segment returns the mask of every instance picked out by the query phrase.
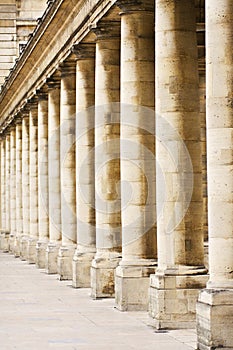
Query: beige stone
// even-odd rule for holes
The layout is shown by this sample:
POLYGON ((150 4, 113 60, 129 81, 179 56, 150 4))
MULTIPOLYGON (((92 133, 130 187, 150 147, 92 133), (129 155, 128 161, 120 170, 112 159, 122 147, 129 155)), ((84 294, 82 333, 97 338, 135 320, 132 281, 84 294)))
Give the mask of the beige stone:
POLYGON ((119 109, 115 111, 111 104, 119 101, 120 97, 120 26, 120 22, 100 22, 94 30, 97 39, 96 46, 96 65, 95 88, 95 128, 95 198, 96 220, 96 254, 92 262, 91 269, 91 294, 93 298, 106 297, 114 297, 114 283, 115 269, 118 264, 121 253, 121 228, 120 205, 120 192, 116 190, 119 185, 120 175, 120 164, 119 160, 120 150, 119 136, 120 138, 119 115, 119 109), (117 148, 114 154, 108 148, 108 143, 114 142, 117 148), (115 132, 111 132, 113 127, 115 127, 115 132))
POLYGON ((16 233, 16 142, 15 125, 11 125, 10 136, 10 159, 11 157, 10 164, 10 201, 11 221, 11 226, 9 240, 9 251, 13 253, 14 253, 14 245, 16 233))
POLYGON ((76 240, 76 196, 75 155, 75 121, 76 117, 75 113, 76 109, 76 65, 74 59, 71 57, 70 59, 62 63, 60 67, 61 73, 60 108, 60 162, 61 196, 61 222, 62 242, 62 246, 59 251, 58 258, 58 272, 60 276, 60 279, 72 279, 72 260, 75 248, 76 240))
POLYGON ((46 89, 42 89, 37 93, 38 97, 38 235, 39 235, 36 247, 36 265, 40 268, 45 268, 46 252, 47 245, 49 240, 49 220, 48 185, 48 97, 46 89))
POLYGON ((29 201, 30 205, 29 214, 29 234, 27 252, 27 259, 28 263, 34 264, 36 261, 36 243, 38 239, 38 104, 36 99, 29 100, 29 201))
POLYGON ((23 215, 22 209, 23 211, 22 204, 22 120, 20 116, 16 119, 16 234, 14 244, 14 251, 15 257, 19 257, 20 255, 20 240, 23 233, 23 218, 22 213, 23 215))
POLYGON ((94 139, 94 114, 95 92, 95 44, 81 44, 73 48, 77 58, 76 69, 76 179, 78 179, 78 183, 76 186, 76 204, 77 226, 77 247, 73 259, 73 276, 72 285, 77 288, 82 287, 90 287, 91 279, 90 272, 92 260, 96 251, 95 213, 94 204, 95 193, 94 178, 94 161, 93 157, 94 139))
POLYGON ((116 302, 117 308, 123 311, 130 310, 148 310, 148 302, 149 275, 155 272, 156 258, 156 244, 155 167, 155 116, 153 111, 155 101, 154 90, 154 1, 142 2, 142 11, 137 11, 137 4, 125 4, 122 0, 119 4, 122 11, 121 16, 121 141, 121 181, 130 185, 132 189, 131 198, 124 187, 121 190, 123 206, 122 211, 122 260, 116 270, 116 302), (152 107, 151 111, 145 108, 152 107))
POLYGON ((149 314, 153 318, 156 328, 188 328, 195 323, 195 310, 193 306, 197 300, 198 292, 205 285, 207 278, 206 271, 204 267, 204 251, 202 226, 203 214, 201 146, 200 137, 201 126, 199 111, 200 106, 198 90, 199 86, 196 29, 194 2, 181 1, 177 3, 173 0, 165 2, 157 0, 156 15, 156 127, 157 131, 156 150, 157 169, 163 174, 164 187, 157 171, 157 204, 158 266, 155 276, 151 277, 149 314), (170 275, 174 275, 174 280, 179 281, 181 275, 188 280, 182 286, 182 292, 177 282, 170 296, 166 280, 170 280, 170 275), (164 280, 164 285, 156 285, 159 279, 164 280), (190 273, 194 276, 190 281, 187 277, 190 273), (171 308, 174 302, 174 309, 171 308))
POLYGON ((61 199, 60 176, 60 132, 59 128, 60 118, 60 79, 59 75, 55 75, 47 80, 48 88, 48 188, 49 192, 48 196, 49 216, 49 242, 46 251, 46 255, 45 268, 48 274, 57 273, 57 258, 58 252, 61 242, 61 199))

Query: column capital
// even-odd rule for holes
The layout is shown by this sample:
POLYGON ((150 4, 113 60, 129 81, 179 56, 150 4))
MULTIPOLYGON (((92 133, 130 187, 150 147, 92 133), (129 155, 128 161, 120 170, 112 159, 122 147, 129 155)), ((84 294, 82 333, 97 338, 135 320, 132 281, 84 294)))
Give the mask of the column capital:
POLYGON ((117 0, 116 4, 121 10, 121 14, 136 12, 141 11, 154 12, 154 1, 152 0, 117 0))
POLYGON ((27 98, 27 103, 29 110, 29 111, 37 108, 38 104, 38 98, 35 94, 34 96, 28 99, 27 98))
POLYGON ((21 125, 22 123, 22 112, 20 111, 16 114, 15 119, 15 125, 21 125))
POLYGON ((36 90, 36 95, 38 98, 38 100, 47 100, 48 98, 48 88, 46 84, 44 85, 40 88, 36 90))
POLYGON ((59 71, 55 71, 57 72, 52 75, 46 78, 46 82, 48 89, 48 90, 56 88, 59 88, 60 87, 61 79, 61 72, 59 71))
POLYGON ((92 24, 90 28, 91 30, 92 31, 93 31, 97 38, 97 40, 103 40, 111 38, 119 38, 120 36, 120 21, 100 21, 100 22, 92 24))
POLYGON ((7 128, 3 131, 5 132, 6 140, 9 136, 10 138, 10 129, 8 125, 7 128))
POLYGON ((59 67, 58 68, 61 73, 61 77, 66 76, 68 74, 72 74, 76 73, 76 57, 73 53, 70 57, 63 61, 59 63, 59 67))
POLYGON ((11 131, 15 131, 15 128, 16 124, 15 119, 14 119, 9 126, 10 133, 11 131))
POLYGON ((77 60, 80 60, 94 58, 95 56, 95 44, 93 43, 78 43, 80 44, 75 44, 72 49, 72 51, 76 56, 77 60))
POLYGON ((0 133, 0 141, 5 141, 5 137, 6 135, 5 134, 5 130, 2 130, 0 133))
POLYGON ((29 108, 28 104, 25 104, 20 110, 20 114, 22 119, 26 119, 29 118, 29 108))

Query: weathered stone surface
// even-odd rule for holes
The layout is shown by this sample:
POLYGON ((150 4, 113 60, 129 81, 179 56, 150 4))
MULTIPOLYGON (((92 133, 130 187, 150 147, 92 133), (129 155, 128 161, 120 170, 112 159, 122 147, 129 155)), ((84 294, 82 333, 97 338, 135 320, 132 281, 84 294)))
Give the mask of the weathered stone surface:
POLYGON ((75 250, 75 245, 70 245, 68 246, 61 246, 57 257, 57 272, 59 275, 59 279, 62 280, 72 280, 73 276, 72 265, 72 261, 75 250))
POLYGON ((205 288, 208 278, 206 274, 201 275, 195 274, 189 275, 172 276, 160 275, 151 275, 150 278, 149 307, 149 314, 152 319, 149 323, 159 329, 178 329, 195 327, 196 317, 196 303, 198 298, 198 294, 201 289, 205 288))
POLYGON ((197 331, 198 337, 197 346, 199 350, 227 349, 233 349, 233 337, 232 333, 233 321, 233 301, 232 303, 233 291, 231 290, 217 290, 205 289, 200 293, 197 305, 197 331))

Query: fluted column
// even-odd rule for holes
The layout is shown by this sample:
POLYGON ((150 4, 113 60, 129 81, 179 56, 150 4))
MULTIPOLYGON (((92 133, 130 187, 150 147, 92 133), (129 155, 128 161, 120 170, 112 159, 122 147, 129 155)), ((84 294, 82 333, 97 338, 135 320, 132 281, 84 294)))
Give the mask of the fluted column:
POLYGON ((11 227, 11 221, 10 202, 10 153, 10 132, 9 127, 6 131, 5 156, 6 161, 5 164, 5 198, 6 218, 6 227, 5 236, 4 251, 9 251, 9 238, 11 227))
POLYGON ((60 76, 57 74, 48 79, 47 83, 48 85, 48 171, 49 193, 49 242, 46 251, 46 263, 45 267, 48 274, 57 273, 57 259, 59 248, 61 244, 61 197, 60 174, 60 98, 60 76))
POLYGON ((30 263, 36 263, 36 243, 38 239, 38 104, 37 100, 33 98, 29 102, 29 164, 29 197, 30 207, 29 211, 30 223, 30 231, 28 243, 27 260, 30 263))
POLYGON ((22 260, 26 260, 27 256, 27 244, 29 236, 30 226, 29 228, 30 214, 30 192, 29 183, 30 185, 29 178, 29 111, 27 105, 22 111, 22 204, 23 226, 23 233, 20 239, 20 256, 22 260))
POLYGON ((15 121, 16 125, 16 233, 14 245, 14 251, 15 257, 21 256, 20 255, 20 240, 23 234, 23 212, 22 191, 22 117, 18 116, 15 121))
POLYGON ((16 233, 16 135, 15 126, 13 123, 10 128, 10 205, 11 219, 10 217, 11 223, 11 227, 9 241, 9 248, 10 252, 14 253, 14 244, 16 233))
POLYGON ((121 228, 120 205, 120 164, 119 160, 120 148, 120 125, 119 110, 120 90, 120 22, 103 22, 94 29, 97 38, 96 47, 96 65, 95 88, 95 187, 96 229, 96 255, 92 262, 91 273, 91 294, 93 298, 106 297, 110 297, 114 296, 114 280, 115 270, 119 262, 121 255, 121 228))
POLYGON ((76 185, 75 162, 75 123, 76 117, 75 113, 76 105, 76 62, 71 58, 60 65, 61 75, 60 117, 60 154, 61 198, 61 219, 62 241, 62 245, 59 250, 58 259, 58 271, 61 280, 65 280, 72 279, 72 260, 76 245, 76 185))
POLYGON ((49 236, 49 224, 48 201, 48 195, 49 197, 48 188, 48 96, 46 86, 37 92, 38 100, 38 227, 39 239, 36 246, 36 263, 37 267, 41 268, 45 268, 46 250, 48 244, 49 236))
POLYGON ((205 283, 207 278, 206 271, 204 267, 204 253, 202 224, 203 214, 202 179, 201 145, 200 134, 201 128, 200 117, 198 67, 195 8, 195 1, 158 0, 156 4, 156 156, 157 163, 156 182, 158 254, 158 268, 155 275, 151 275, 150 292, 150 314, 154 319, 154 325, 158 328, 187 328, 195 325, 195 304, 199 291, 205 283))
POLYGON ((77 248, 74 255, 73 262, 73 287, 90 287, 90 273, 91 263, 96 251, 95 212, 95 195, 94 154, 94 122, 95 86, 95 44, 80 44, 74 47, 74 52, 77 58, 76 69, 76 181, 78 181, 78 185, 76 189, 76 204, 77 226, 77 248))
POLYGON ((5 173, 6 151, 6 145, 5 136, 3 133, 1 136, 1 224, 0 243, 0 249, 4 251, 5 249, 5 240, 6 222, 6 204, 5 200, 6 190, 5 173))
POLYGON ((119 1, 118 6, 122 9, 121 16, 121 181, 122 185, 121 194, 123 204, 122 209, 122 259, 119 266, 116 270, 116 299, 117 307, 121 310, 148 310, 148 303, 149 274, 155 271, 157 251, 156 234, 155 175, 155 116, 154 109, 155 105, 154 86, 155 73, 154 68, 154 1, 129 2, 119 1))
POLYGON ((214 1, 206 0, 206 103, 207 125, 207 166, 209 237, 209 269, 210 277, 206 288, 200 293, 197 308, 198 349, 203 350, 220 349, 233 349, 233 336, 232 332, 233 316, 233 193, 233 144, 232 140, 233 120, 232 98, 233 84, 233 58, 232 54, 233 22, 233 2, 229 0, 214 1))

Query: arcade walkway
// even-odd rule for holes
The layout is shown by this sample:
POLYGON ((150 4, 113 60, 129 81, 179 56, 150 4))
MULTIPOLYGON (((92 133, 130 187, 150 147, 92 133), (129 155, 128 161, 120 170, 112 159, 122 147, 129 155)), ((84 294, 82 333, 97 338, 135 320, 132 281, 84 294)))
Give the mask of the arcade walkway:
POLYGON ((126 312, 122 313, 114 309, 114 299, 109 299, 94 301, 89 297, 89 289, 73 289, 68 281, 58 281, 56 275, 46 275, 43 270, 37 269, 32 265, 15 258, 11 255, 0 252, 0 275, 1 279, 0 288, 0 350, 7 350, 17 349, 22 350, 70 349, 87 350, 128 350, 132 349, 145 350, 192 350, 195 346, 195 334, 193 330, 170 331, 166 333, 155 333, 154 329, 144 324, 147 316, 146 312, 126 312))

